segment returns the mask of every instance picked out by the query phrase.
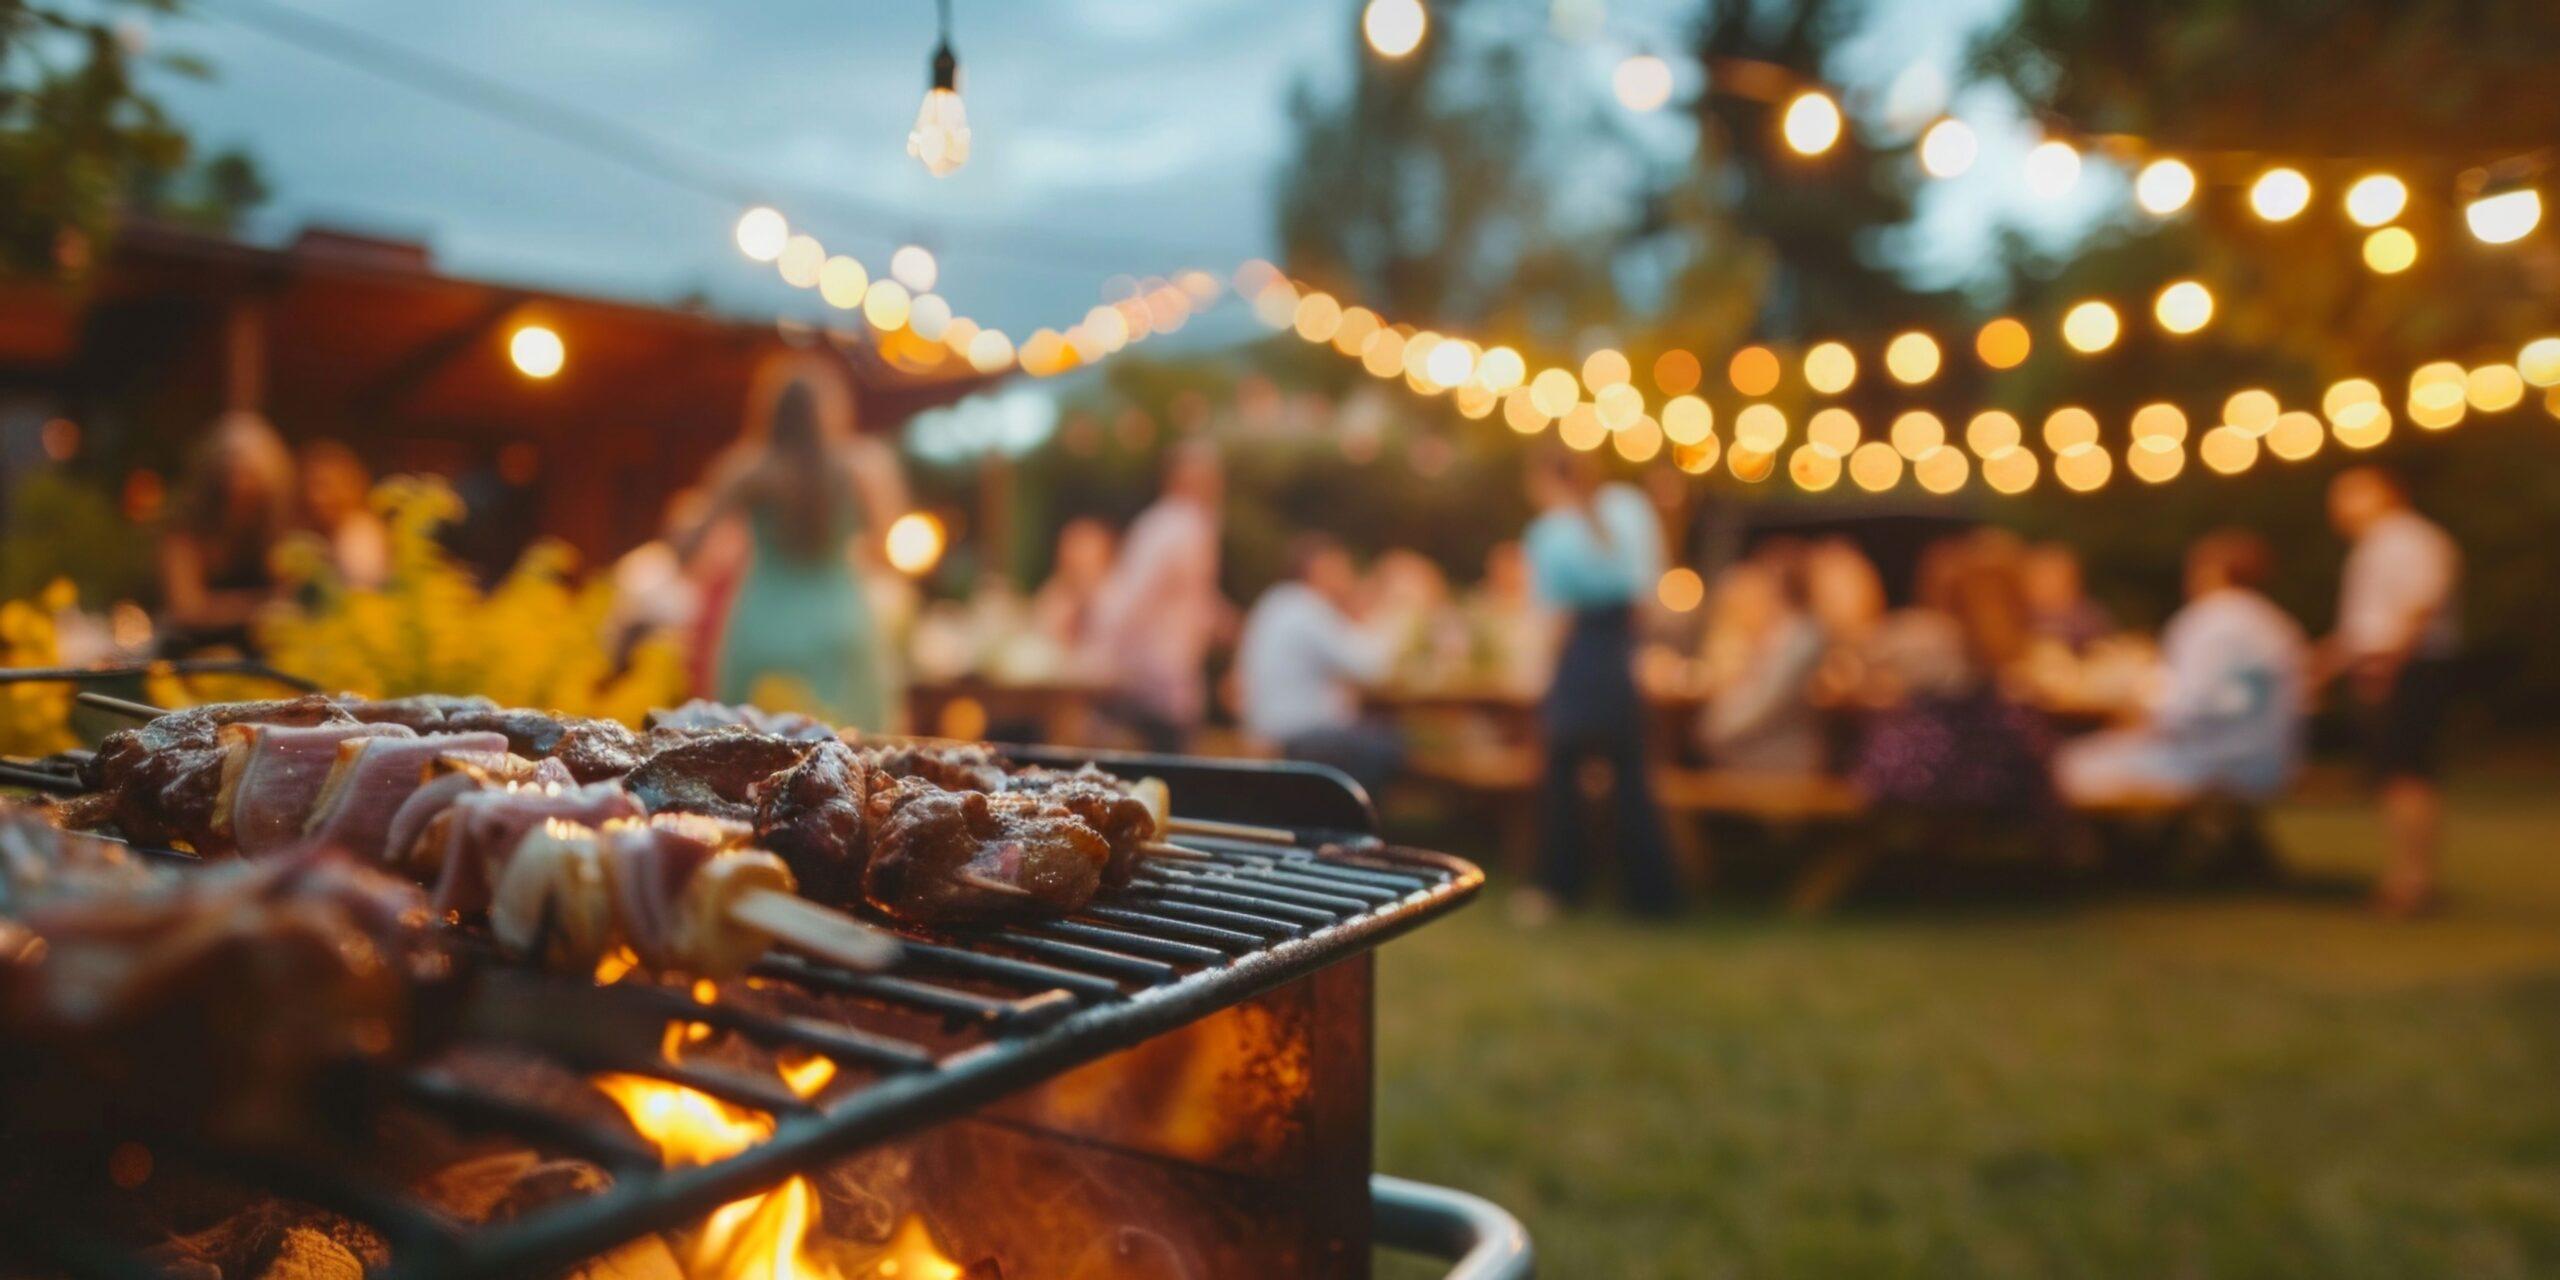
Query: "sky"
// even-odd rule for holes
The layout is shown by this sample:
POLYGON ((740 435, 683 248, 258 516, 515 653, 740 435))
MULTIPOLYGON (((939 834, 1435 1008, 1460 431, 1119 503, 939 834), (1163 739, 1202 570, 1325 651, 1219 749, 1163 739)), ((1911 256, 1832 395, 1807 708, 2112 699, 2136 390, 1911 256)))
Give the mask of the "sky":
MULTIPOLYGON (((881 269, 895 245, 914 240, 939 255, 942 292, 959 311, 1019 333, 1080 318, 1113 277, 1230 266, 1272 252, 1271 188, 1288 142, 1286 94, 1303 75, 1338 75, 1351 51, 1352 5, 1339 0, 955 0, 955 35, 975 145, 967 167, 937 180, 904 153, 935 37, 929 0, 196 0, 190 14, 152 29, 152 48, 196 54, 217 68, 210 81, 160 80, 160 93, 203 144, 251 150, 278 192, 251 234, 278 240, 315 221, 423 240, 458 273, 658 302, 700 292, 728 313, 819 317, 824 306, 736 252, 730 232, 746 198, 768 201, 827 244, 881 269), (276 11, 311 15, 502 85, 607 118, 717 179, 724 195, 677 185, 275 37, 276 11)), ((1840 74, 1884 83, 1915 60, 1951 72, 1967 26, 1996 14, 2004 0, 1885 0, 1872 32, 1846 52, 1840 74)), ((1978 264, 1997 205, 1991 178, 1938 185, 1909 251, 1923 274, 1957 278, 1978 264)), ((1598 95, 1622 49, 1677 50, 1685 5, 1666 0, 1571 1, 1601 14, 1586 57, 1598 95)), ((1985 173, 2023 154, 2024 141, 1990 134, 1985 173)), ((1685 127, 1665 112, 1663 146, 1679 149, 1685 127)), ((2003 104, 1958 100, 1997 118, 2003 104)))

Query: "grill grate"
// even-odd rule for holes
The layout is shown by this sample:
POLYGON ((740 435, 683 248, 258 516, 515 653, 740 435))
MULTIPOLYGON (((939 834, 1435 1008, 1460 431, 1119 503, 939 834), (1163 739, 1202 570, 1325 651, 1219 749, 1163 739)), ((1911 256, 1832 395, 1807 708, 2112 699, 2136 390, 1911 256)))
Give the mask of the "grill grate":
MULTIPOLYGON (((832 1059, 843 1082, 804 1102, 771 1076, 634 1054, 628 1060, 559 1062, 581 1073, 610 1070, 668 1081, 774 1117, 771 1138, 715 1164, 666 1170, 630 1133, 490 1092, 437 1065, 409 1071, 399 1082, 402 1100, 460 1129, 505 1132, 531 1145, 590 1160, 615 1174, 611 1188, 501 1224, 463 1226, 349 1168, 243 1160, 228 1152, 172 1152, 365 1223, 394 1245, 388 1276, 471 1280, 564 1268, 645 1232, 675 1226, 823 1162, 963 1114, 1066 1069, 1134 1044, 1316 971, 1453 908, 1481 886, 1481 873, 1464 861, 1357 837, 1325 842, 1333 831, 1300 831, 1314 849, 1229 839, 1190 839, 1198 857, 1151 862, 1134 883, 1064 920, 1016 927, 914 934, 894 972, 855 974, 796 957, 768 958, 750 977, 773 991, 849 996, 883 1016, 831 1018, 772 1012, 732 998, 701 1004, 682 991, 627 983, 580 992, 599 1015, 704 1023, 770 1049, 790 1049, 832 1059)), ((1292 810, 1366 817, 1355 792, 1344 808, 1337 776, 1290 767, 1164 760, 1130 761, 1157 775, 1175 774, 1188 802, 1193 780, 1233 774, 1200 793, 1317 798, 1292 810)), ((48 1260, 78 1275, 126 1277, 152 1272, 90 1241, 53 1239, 48 1260)))

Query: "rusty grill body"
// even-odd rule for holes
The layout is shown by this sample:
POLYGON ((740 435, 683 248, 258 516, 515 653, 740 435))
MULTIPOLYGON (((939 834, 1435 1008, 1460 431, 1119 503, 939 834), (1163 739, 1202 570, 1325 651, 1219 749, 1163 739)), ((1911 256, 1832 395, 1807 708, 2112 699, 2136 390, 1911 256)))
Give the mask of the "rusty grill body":
MULTIPOLYGON (((1134 884, 1061 921, 927 936, 890 973, 856 973, 776 958, 708 1004, 671 989, 626 984, 577 990, 582 1021, 709 1025, 727 1042, 833 1060, 835 1082, 804 1102, 769 1072, 641 1052, 546 1065, 564 1078, 604 1070, 663 1080, 775 1117, 769 1138, 716 1163, 671 1169, 613 1113, 548 1107, 507 1087, 509 1074, 441 1059, 399 1078, 400 1101, 444 1125, 603 1167, 612 1185, 502 1222, 467 1225, 445 1216, 358 1161, 251 1160, 223 1150, 170 1150, 205 1169, 362 1223, 389 1246, 388 1276, 471 1280, 558 1272, 646 1232, 673 1228, 795 1175, 895 1188, 972 1278, 1081 1275, 1365 1278, 1374 1237, 1372 1172, 1372 946, 1459 905, 1481 886, 1481 873, 1460 859, 1378 843, 1366 803, 1338 774, 1300 766, 1101 756, 1106 768, 1166 778, 1189 816, 1287 826, 1297 845, 1191 838, 1203 858, 1153 861, 1134 884)), ((51 1265, 82 1276, 148 1276, 152 1269, 72 1226, 81 1211, 36 1198, 2 1210, 51 1265)), ((1467 1234, 1407 1185, 1378 1182, 1383 1224, 1405 1233, 1467 1234)), ((1016 759, 1063 766, 1095 756, 1009 747, 1016 759)), ((1510 1269, 1467 1274, 1526 1274, 1524 1239, 1510 1269)))

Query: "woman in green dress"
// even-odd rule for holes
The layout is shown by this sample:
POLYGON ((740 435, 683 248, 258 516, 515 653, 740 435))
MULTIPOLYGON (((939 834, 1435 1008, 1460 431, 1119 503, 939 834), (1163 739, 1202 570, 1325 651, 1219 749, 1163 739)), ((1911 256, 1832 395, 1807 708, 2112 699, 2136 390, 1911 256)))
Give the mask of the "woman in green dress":
POLYGON ((717 696, 729 702, 805 700, 813 705, 795 707, 839 725, 874 732, 896 728, 903 702, 896 660, 878 626, 854 557, 878 543, 886 522, 903 507, 902 486, 886 450, 854 437, 851 397, 839 378, 805 369, 792 374, 763 401, 771 406, 719 470, 697 537, 723 518, 741 518, 752 536, 752 553, 728 607, 717 671, 717 696))

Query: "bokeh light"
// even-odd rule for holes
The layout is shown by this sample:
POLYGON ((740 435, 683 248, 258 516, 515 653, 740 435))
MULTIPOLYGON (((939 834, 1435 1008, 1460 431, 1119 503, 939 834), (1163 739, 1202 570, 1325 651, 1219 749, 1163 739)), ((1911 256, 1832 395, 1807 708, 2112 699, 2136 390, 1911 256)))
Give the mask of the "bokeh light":
POLYGON ((1695 390, 1703 379, 1703 368, 1696 356, 1684 349, 1673 348, 1660 353, 1653 365, 1653 377, 1658 390, 1667 395, 1682 395, 1695 390))
POLYGON ((846 311, 860 307, 870 283, 868 272, 858 260, 845 255, 827 257, 820 269, 817 285, 821 298, 829 305, 846 311))
POLYGON ((508 338, 507 349, 511 363, 522 375, 539 380, 548 379, 558 374, 565 365, 565 342, 555 330, 543 324, 530 323, 517 326, 508 338))
POLYGON ((2262 220, 2275 223, 2288 221, 2303 212, 2310 202, 2312 190, 2308 180, 2300 171, 2279 165, 2266 171, 2251 184, 2248 196, 2251 209, 2262 220))
POLYGON ((1853 352, 1843 343, 1825 340, 1808 350, 1802 361, 1803 376, 1809 387, 1820 394, 1835 395, 1845 390, 1854 383, 1857 371, 1857 361, 1853 352))
POLYGON ((2466 222, 2473 236, 2484 244, 2497 245, 2512 243, 2531 233, 2541 220, 2542 206, 2539 193, 2529 187, 2481 197, 2468 203, 2464 210, 2466 222))
POLYGON ((1807 91, 1797 95, 1784 109, 1781 130, 1786 146, 1802 156, 1817 156, 1830 150, 1841 137, 1843 120, 1837 103, 1821 91, 1807 91))
POLYGON ((1802 490, 1811 493, 1824 492, 1834 487, 1842 476, 1843 466, 1840 455, 1807 443, 1792 451, 1788 459, 1789 478, 1802 490))
POLYGON ((1624 58, 1612 73, 1612 89, 1619 103, 1631 111, 1649 113, 1660 109, 1670 101, 1674 88, 1673 70, 1662 57, 1641 53, 1624 58))
POLYGON ((2069 193, 2078 180, 2082 166, 2080 153, 2068 143, 2057 139, 2044 141, 2029 151, 2024 162, 2025 183, 2030 193, 2042 199, 2057 199, 2069 193))
POLYGON ((1782 446, 1787 438, 1788 424, 1784 413, 1773 404, 1755 403, 1744 407, 1734 418, 1733 438, 1737 447, 1759 453, 1772 453, 1782 446))
POLYGON ((885 557, 891 567, 911 577, 926 574, 940 561, 946 540, 942 523, 929 512, 913 511, 897 517, 888 528, 884 540, 885 557))
POLYGON ((1898 415, 1890 425, 1888 437, 1895 451, 1905 458, 1914 461, 1943 445, 1946 439, 1944 424, 1936 415, 1924 410, 1913 410, 1898 415))
POLYGON ((2199 331, 2209 323, 2215 311, 2215 301, 2209 289, 2198 280, 2180 280, 2161 290, 2155 301, 2155 316, 2162 327, 2172 333, 2184 335, 2199 331))
POLYGON ((1977 414, 1967 424, 1965 440, 1967 447, 1986 461, 2020 445, 2023 438, 2022 427, 2015 417, 2005 411, 1989 410, 1977 414))
POLYGON ((734 234, 736 243, 741 252, 750 259, 759 262, 771 262, 778 258, 787 244, 790 234, 787 221, 779 211, 770 207, 760 206, 748 209, 739 217, 734 234))
POLYGON ((2407 187, 2401 180, 2387 173, 2375 173, 2359 178, 2349 186, 2344 197, 2344 206, 2350 220, 2362 227, 2379 227, 2396 219, 2405 208, 2408 196, 2407 187))
POLYGON ((1706 401, 1694 395, 1680 395, 1669 400, 1662 409, 1660 421, 1666 435, 1675 445, 1690 446, 1707 439, 1713 431, 1713 411, 1706 401))
POLYGON ((2182 209, 2193 199, 2198 187, 2197 176, 2191 167, 2173 157, 2151 161, 2139 171, 2135 184, 2136 201, 2145 211, 2157 216, 2166 216, 2182 209))
POLYGON ((1675 613, 1687 613, 1699 607, 1704 601, 1706 588, 1703 578, 1693 569, 1683 566, 1671 568, 1662 574, 1656 589, 1657 599, 1665 609, 1675 613))
POLYGON ((1419 46, 1427 31, 1428 16, 1420 0, 1369 0, 1362 14, 1362 33, 1370 48, 1384 58, 1399 59, 1411 54, 1419 46))
POLYGON ((938 280, 938 263, 931 251, 918 244, 906 244, 894 251, 890 260, 890 276, 913 294, 931 291, 938 280))
POLYGON ((2183 443, 2189 431, 2187 416, 2174 405, 2164 402, 2154 402, 2137 409, 2129 421, 2129 434, 2135 443, 2163 442, 2174 445, 2183 443))
POLYGON ((1742 395, 1755 397, 1769 395, 1778 385, 1782 372, 1778 356, 1766 346, 1743 347, 1730 358, 1728 376, 1732 386, 1742 395))
POLYGON ((1936 375, 1941 365, 1941 352, 1936 342, 1928 334, 1917 331, 1907 331, 1892 338, 1885 349, 1884 362, 1888 372, 1897 381, 1912 385, 1924 383, 1936 375))
POLYGON ((2368 268, 2379 274, 2397 274, 2410 268, 2417 261, 2419 246, 2414 234, 2405 228, 2394 226, 2374 231, 2364 239, 2361 256, 2368 268))
POLYGON ((2077 406, 2064 406, 2050 413, 2043 424, 2042 437, 2048 451, 2059 455, 2079 447, 2095 444, 2099 433, 2099 424, 2092 412, 2077 406))
POLYGON ((1806 437, 1808 446, 1844 458, 1857 447, 1861 440, 1862 430, 1857 417, 1847 409, 1830 407, 1818 411, 1809 418, 1806 425, 1806 437))
POLYGON ((1632 366, 1624 354, 1612 348, 1602 348, 1589 354, 1582 363, 1582 381, 1584 386, 1595 392, 1605 387, 1630 381, 1632 377, 1632 366))
POLYGON ((1921 166, 1930 176, 1943 179, 1958 176, 1971 169, 1979 156, 1979 142, 1973 130, 1961 120, 1950 117, 1937 121, 1921 136, 1918 151, 1921 166))
POLYGON ((2026 324, 2014 318, 2002 317, 1986 323, 1977 334, 1975 345, 1978 357, 1987 367, 2004 370, 2017 367, 2027 359, 2032 349, 2032 336, 2026 324))
POLYGON ((2090 300, 2075 305, 2064 316, 2062 331, 2066 344, 2085 354, 2094 354, 2105 350, 2115 343, 2121 331, 2121 321, 2115 309, 2104 301, 2090 300))
POLYGON ((1850 455, 1847 468, 1853 483, 1870 492, 1882 492, 1896 486, 1904 470, 1904 458, 1889 445, 1880 441, 1871 441, 1858 446, 1850 455))

